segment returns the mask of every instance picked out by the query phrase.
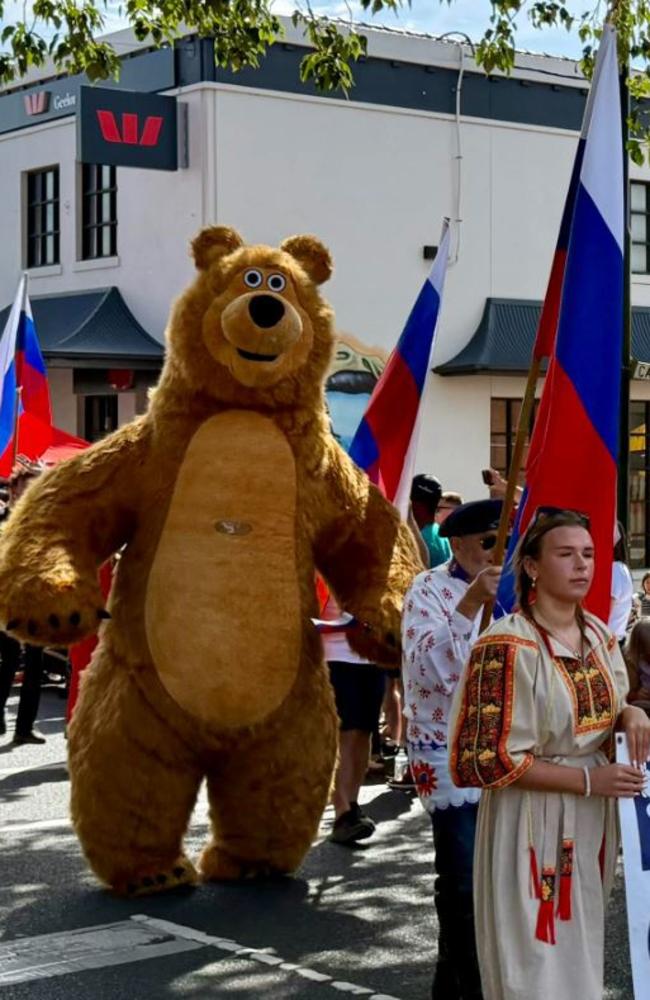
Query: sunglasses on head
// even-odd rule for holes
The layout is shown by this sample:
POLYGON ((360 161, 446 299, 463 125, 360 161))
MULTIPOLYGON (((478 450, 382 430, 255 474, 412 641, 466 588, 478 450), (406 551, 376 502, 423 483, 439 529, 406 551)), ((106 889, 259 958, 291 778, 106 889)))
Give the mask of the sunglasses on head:
POLYGON ((546 518, 560 515, 569 514, 574 515, 579 524, 586 529, 590 531, 590 518, 582 512, 571 508, 563 508, 552 506, 541 506, 536 509, 531 522, 531 526, 546 518))

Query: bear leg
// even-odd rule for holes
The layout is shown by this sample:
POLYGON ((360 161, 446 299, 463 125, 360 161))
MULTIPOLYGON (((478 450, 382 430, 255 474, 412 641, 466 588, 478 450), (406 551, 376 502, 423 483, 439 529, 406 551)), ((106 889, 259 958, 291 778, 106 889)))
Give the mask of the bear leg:
POLYGON ((328 800, 336 756, 338 724, 330 688, 323 673, 320 689, 311 702, 304 698, 297 713, 287 712, 280 727, 274 727, 265 736, 236 751, 218 770, 207 775, 213 838, 201 855, 199 867, 204 880, 230 880, 290 873, 298 868, 317 834, 320 819, 328 800))
POLYGON ((102 656, 92 665, 84 682, 69 733, 72 821, 91 868, 100 879, 120 895, 136 896, 165 891, 196 882, 195 866, 183 855, 182 841, 195 802, 202 775, 192 751, 152 709, 128 674, 102 656))

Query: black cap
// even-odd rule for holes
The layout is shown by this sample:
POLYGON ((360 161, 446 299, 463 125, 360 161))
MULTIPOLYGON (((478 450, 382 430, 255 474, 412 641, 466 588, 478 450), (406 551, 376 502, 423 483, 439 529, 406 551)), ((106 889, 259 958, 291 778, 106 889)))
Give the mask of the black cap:
POLYGON ((486 499, 471 502, 460 505, 451 513, 439 527, 439 536, 449 538, 481 533, 498 529, 502 506, 502 501, 497 499, 486 499))
POLYGON ((420 474, 413 477, 410 498, 412 502, 419 502, 425 504, 431 509, 435 509, 439 504, 442 492, 442 487, 438 479, 432 475, 424 474, 420 474))

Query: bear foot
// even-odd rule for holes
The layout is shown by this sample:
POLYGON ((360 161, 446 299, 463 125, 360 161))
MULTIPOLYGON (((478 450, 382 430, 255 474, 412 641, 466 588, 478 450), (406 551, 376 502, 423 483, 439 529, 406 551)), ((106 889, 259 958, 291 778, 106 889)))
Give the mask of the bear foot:
POLYGON ((222 848, 214 845, 210 845, 204 849, 199 864, 201 875, 203 881, 235 881, 262 878, 278 877, 289 873, 289 869, 283 869, 267 860, 256 860, 237 858, 227 852, 222 848))
POLYGON ((132 898, 170 891, 178 888, 196 884, 198 877, 195 867, 186 857, 180 856, 170 867, 154 867, 143 872, 142 870, 130 877, 113 883, 113 891, 120 895, 132 898))

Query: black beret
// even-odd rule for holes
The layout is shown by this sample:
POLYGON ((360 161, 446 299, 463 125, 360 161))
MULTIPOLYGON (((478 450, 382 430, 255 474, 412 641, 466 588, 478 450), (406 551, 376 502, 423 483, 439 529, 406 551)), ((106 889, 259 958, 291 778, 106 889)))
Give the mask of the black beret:
POLYGON ((487 499, 465 503, 459 506, 451 513, 439 527, 439 536, 449 538, 481 533, 493 530, 497 530, 502 508, 502 501, 497 499, 487 499))
POLYGON ((427 505, 432 508, 437 507, 441 497, 442 491, 442 487, 438 479, 432 475, 424 474, 420 474, 413 477, 410 497, 411 501, 418 501, 427 505))

